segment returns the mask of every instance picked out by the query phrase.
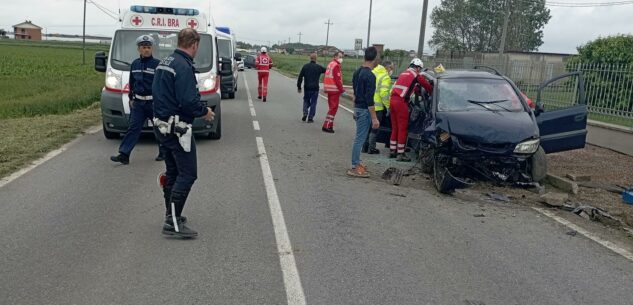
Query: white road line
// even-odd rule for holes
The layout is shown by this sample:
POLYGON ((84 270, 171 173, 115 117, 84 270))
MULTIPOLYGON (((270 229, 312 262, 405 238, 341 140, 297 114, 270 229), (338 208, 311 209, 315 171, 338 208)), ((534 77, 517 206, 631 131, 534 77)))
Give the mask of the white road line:
POLYGON ((633 261, 633 253, 623 248, 612 242, 605 240, 590 232, 578 226, 563 218, 556 215, 550 211, 542 208, 533 207, 533 209, 546 216, 583 235, 591 240, 624 257, 629 260, 633 261))
MULTIPOLYGON (((61 147, 48 153, 43 157, 39 159, 34 161, 27 167, 23 168, 4 178, 0 179, 0 188, 1 188, 15 180, 34 169, 64 152, 71 146, 77 142, 81 137, 80 136, 70 142, 65 144, 61 147)), ((84 131, 84 134, 94 134, 102 130, 102 126, 95 126, 97 127, 92 127, 84 131)))
POLYGON ((253 106, 251 106, 250 109, 251 116, 254 117, 256 116, 256 112, 253 106))
MULTIPOLYGON (((269 205, 278 252, 284 283, 288 305, 306 305, 306 301, 295 259, 293 249, 291 244, 273 177, 262 137, 256 137, 258 152, 269 205)), ((244 78, 245 85, 249 102, 252 106, 252 99, 246 78, 244 78)), ((259 130, 259 122, 254 120, 253 123, 255 130, 259 130)))
MULTIPOLYGON (((353 114, 354 113, 353 110, 350 109, 344 106, 339 103, 339 108, 341 108, 353 114)), ((320 96, 326 100, 327 100, 327 96, 320 94, 319 94, 320 96)))

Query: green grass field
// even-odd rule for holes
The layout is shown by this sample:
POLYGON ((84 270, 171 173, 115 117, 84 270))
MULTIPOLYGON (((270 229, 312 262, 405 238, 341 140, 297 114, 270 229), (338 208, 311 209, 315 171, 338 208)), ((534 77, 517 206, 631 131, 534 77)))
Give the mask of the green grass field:
POLYGON ((109 46, 97 45, 88 45, 86 53, 86 65, 82 65, 82 48, 81 43, 52 41, 38 42, 27 42, 11 40, 0 40, 0 127, 0 177, 5 176, 66 143, 78 135, 86 128, 98 124, 100 117, 98 102, 105 75, 93 70, 93 59, 95 51, 106 51, 109 46))
MULTIPOLYGON (((293 55, 271 54, 275 67, 285 73, 294 76, 298 76, 303 65, 309 62, 309 57, 302 55, 293 55)), ((345 57, 342 66, 343 81, 345 85, 351 85, 353 73, 357 68, 361 66, 363 61, 362 59, 351 58, 345 57)), ((326 67, 329 63, 332 57, 319 57, 316 62, 326 67)))
POLYGON ((89 45, 86 52, 86 65, 82 65, 82 54, 81 45, 76 43, 52 42, 20 42, 13 40, 0 40, 0 119, 7 118, 16 118, 52 114, 66 114, 78 109, 85 108, 98 99, 104 80, 104 74, 94 71, 93 65, 95 52, 101 50, 107 50, 108 46, 89 45))

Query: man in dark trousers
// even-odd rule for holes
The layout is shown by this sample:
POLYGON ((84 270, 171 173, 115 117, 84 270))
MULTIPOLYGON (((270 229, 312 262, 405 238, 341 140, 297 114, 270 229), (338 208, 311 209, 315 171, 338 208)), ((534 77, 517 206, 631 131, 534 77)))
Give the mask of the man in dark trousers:
MULTIPOLYGON (((111 161, 129 165, 129 157, 139 138, 146 120, 153 120, 153 105, 152 86, 155 70, 159 63, 158 59, 153 58, 152 54, 154 41, 152 37, 148 35, 143 35, 137 38, 136 42, 140 56, 132 62, 130 70, 129 85, 130 116, 128 129, 119 148, 119 155, 110 157, 111 161)), ((163 158, 159 151, 156 161, 162 161, 163 158)))
POLYGON ((166 217, 162 230, 163 234, 189 238, 197 236, 197 232, 185 226, 186 219, 181 214, 190 191, 194 182, 197 178, 197 164, 196 147, 192 132, 192 124, 195 117, 202 117, 207 121, 212 121, 214 117, 213 110, 201 103, 193 63, 193 59, 198 51, 200 36, 195 30, 188 28, 180 31, 178 35, 178 48, 169 56, 162 60, 156 71, 155 79, 152 86, 154 94, 154 131, 160 142, 166 165, 166 182, 163 188, 166 211, 166 217))
POLYGON ((322 66, 316 63, 317 55, 315 52, 310 55, 310 62, 304 65, 299 75, 297 83, 298 91, 300 94, 302 90, 302 83, 305 77, 303 111, 302 121, 310 123, 314 122, 318 97, 320 76, 325 73, 326 69, 322 66))

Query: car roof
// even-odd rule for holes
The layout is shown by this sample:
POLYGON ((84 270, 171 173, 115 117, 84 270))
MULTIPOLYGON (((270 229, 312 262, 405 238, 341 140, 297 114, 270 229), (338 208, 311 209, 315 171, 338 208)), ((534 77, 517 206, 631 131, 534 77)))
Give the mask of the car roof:
POLYGON ((473 70, 447 70, 441 73, 435 73, 435 77, 438 79, 446 79, 467 78, 476 78, 499 79, 505 79, 501 76, 485 70, 479 70, 475 69, 473 70))

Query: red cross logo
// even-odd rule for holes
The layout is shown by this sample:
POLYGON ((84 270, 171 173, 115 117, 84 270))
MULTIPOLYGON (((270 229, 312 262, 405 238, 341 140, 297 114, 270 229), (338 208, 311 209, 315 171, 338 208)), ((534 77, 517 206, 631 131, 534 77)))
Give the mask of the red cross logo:
POLYGON ((190 28, 195 29, 198 27, 198 24, 196 20, 194 19, 189 19, 187 23, 187 24, 190 28))
POLYGON ((143 21, 142 17, 141 17, 137 15, 136 15, 132 17, 131 21, 134 26, 139 26, 143 21))

